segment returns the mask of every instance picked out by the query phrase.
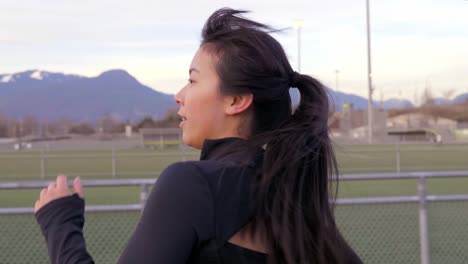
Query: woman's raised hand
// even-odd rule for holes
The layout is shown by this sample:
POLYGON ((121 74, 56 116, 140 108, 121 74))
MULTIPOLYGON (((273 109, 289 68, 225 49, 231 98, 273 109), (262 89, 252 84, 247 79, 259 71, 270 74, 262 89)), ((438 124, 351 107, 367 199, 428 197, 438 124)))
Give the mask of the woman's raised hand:
POLYGON ((56 181, 49 184, 48 187, 41 190, 39 197, 35 204, 34 209, 35 213, 44 206, 50 202, 57 199, 73 195, 71 194, 78 193, 79 197, 83 198, 83 187, 80 180, 80 177, 76 177, 73 182, 74 193, 70 192, 67 181, 67 177, 64 175, 58 175, 56 181))

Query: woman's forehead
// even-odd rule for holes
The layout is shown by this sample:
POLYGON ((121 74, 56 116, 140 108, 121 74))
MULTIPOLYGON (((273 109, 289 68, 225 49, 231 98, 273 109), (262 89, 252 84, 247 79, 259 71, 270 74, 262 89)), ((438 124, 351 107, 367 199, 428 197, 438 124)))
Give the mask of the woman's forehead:
POLYGON ((215 70, 214 65, 213 56, 207 51, 202 47, 198 49, 193 58, 189 69, 189 74, 192 73, 198 73, 198 74, 215 70))

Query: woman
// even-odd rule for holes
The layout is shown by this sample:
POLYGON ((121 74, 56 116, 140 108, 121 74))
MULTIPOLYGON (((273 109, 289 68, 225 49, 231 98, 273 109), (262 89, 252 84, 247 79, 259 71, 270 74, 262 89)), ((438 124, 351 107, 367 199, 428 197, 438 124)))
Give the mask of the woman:
MULTIPOLYGON (((280 44, 268 34, 274 30, 267 26, 241 17, 244 11, 222 9, 215 12, 207 21, 202 31, 202 42, 192 61, 189 72, 190 80, 174 97, 178 104, 184 143, 202 150, 200 161, 180 162, 172 165, 163 171, 155 184, 138 225, 120 258, 118 263, 362 263, 344 240, 336 225, 330 200, 330 177, 336 173, 336 163, 328 133, 327 120, 329 108, 327 94, 322 85, 312 77, 294 72, 280 44), (293 113, 289 93, 289 87, 299 88, 301 99, 297 108, 293 113)), ((82 233, 84 205, 82 187, 78 177, 74 182, 75 194, 70 196, 65 176, 58 176, 57 181, 42 191, 35 207, 37 219, 46 238, 52 263, 94 263, 87 252, 82 233)))

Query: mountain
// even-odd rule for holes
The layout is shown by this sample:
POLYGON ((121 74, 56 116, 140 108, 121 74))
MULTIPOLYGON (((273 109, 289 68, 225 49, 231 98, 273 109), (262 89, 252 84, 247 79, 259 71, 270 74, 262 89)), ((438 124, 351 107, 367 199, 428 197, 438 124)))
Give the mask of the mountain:
POLYGON ((110 115, 119 120, 137 120, 149 115, 157 119, 163 117, 169 108, 176 108, 173 96, 156 91, 142 84, 124 70, 112 70, 104 72, 98 76, 89 78, 77 75, 71 75, 34 70, 17 73, 0 75, 0 112, 11 117, 20 118, 30 115, 42 120, 56 120, 62 118, 70 119, 76 121, 95 121, 105 115, 110 115))
MULTIPOLYGON (((331 108, 337 111, 342 111, 343 104, 347 103, 352 105, 354 109, 367 109, 368 105, 368 99, 364 97, 353 94, 336 91, 326 87, 329 97, 331 108)), ((404 99, 390 99, 383 102, 384 109, 396 109, 409 108, 414 106, 412 102, 408 100, 404 99)), ((299 101, 299 94, 296 88, 289 91, 290 93, 293 104, 297 105, 299 101)), ((373 107, 380 107, 380 102, 373 100, 373 107)))
POLYGON ((0 84, 10 83, 14 83, 24 85, 30 85, 41 81, 50 82, 60 82, 79 79, 84 77, 77 75, 73 75, 71 74, 67 75, 60 73, 53 73, 44 71, 36 70, 31 70, 27 71, 13 74, 0 74, 0 84))
POLYGON ((438 106, 450 104, 452 103, 452 100, 445 98, 437 97, 433 99, 433 101, 435 105, 440 105, 438 106))
MULTIPOLYGON (((78 75, 58 73, 36 70, 30 70, 13 74, 0 74, 0 113, 15 118, 21 118, 32 115, 41 120, 55 120, 64 118, 75 121, 95 121, 104 116, 109 115, 122 121, 129 120, 136 121, 148 116, 158 119, 163 117, 168 109, 177 108, 172 95, 162 93, 142 84, 127 72, 123 70, 112 70, 104 72, 98 76, 90 78, 78 75)), ((344 103, 352 104, 354 109, 367 109, 367 98, 353 94, 337 91, 327 88, 332 107, 341 112, 344 103)), ((415 106, 411 101, 403 99, 388 99, 383 102, 383 108, 388 109, 401 109, 415 106)), ((434 99, 437 104, 464 102, 468 99, 468 92, 450 101, 438 98, 434 99)), ((290 93, 294 104, 298 104, 299 96, 297 89, 291 89, 290 93)), ((379 108, 380 102, 374 100, 373 105, 379 108)))
MULTIPOLYGON (((352 105, 354 109, 367 109, 368 103, 368 99, 357 95, 341 92, 330 89, 328 89, 329 94, 331 98, 331 103, 336 107, 334 108, 338 111, 342 111, 343 105, 343 104, 347 103, 352 105)), ((373 105, 377 107, 378 103, 375 101, 373 101, 373 105)))
POLYGON ((392 98, 394 99, 389 99, 384 101, 383 104, 383 108, 386 109, 399 109, 410 108, 414 107, 414 104, 410 101, 406 99, 396 99, 392 98))
MULTIPOLYGON (((341 111, 344 103, 352 104, 354 109, 367 109, 368 105, 368 99, 364 97, 353 94, 336 91, 332 90, 333 89, 328 89, 331 98, 334 103, 336 110, 341 111)), ((414 106, 412 102, 408 100, 404 99, 396 99, 392 98, 384 101, 383 106, 384 109, 399 109, 412 107, 414 106)), ((381 103, 377 100, 373 100, 373 107, 380 107, 381 103)))
POLYGON ((455 103, 459 103, 468 102, 468 93, 463 93, 465 94, 461 94, 456 97, 452 100, 455 103))

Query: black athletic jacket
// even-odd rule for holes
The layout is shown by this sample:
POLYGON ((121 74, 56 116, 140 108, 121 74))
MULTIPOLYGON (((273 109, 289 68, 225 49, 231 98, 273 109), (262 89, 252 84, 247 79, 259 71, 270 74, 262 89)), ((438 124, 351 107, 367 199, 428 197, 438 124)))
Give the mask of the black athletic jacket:
MULTIPOLYGON (((200 161, 179 162, 171 165, 165 169, 157 180, 149 196, 140 220, 118 261, 120 264, 200 263, 266 263, 266 255, 258 252, 242 248, 226 241, 250 220, 252 201, 252 189, 255 178, 255 166, 261 151, 254 156, 236 151, 226 153, 226 147, 243 144, 243 140, 236 138, 226 138, 214 140, 206 140, 202 149, 200 161)), ((47 242, 49 256, 52 264, 87 263, 94 263, 87 250, 82 231, 84 223, 84 200, 75 195, 53 201, 42 208, 35 215, 47 242)))

